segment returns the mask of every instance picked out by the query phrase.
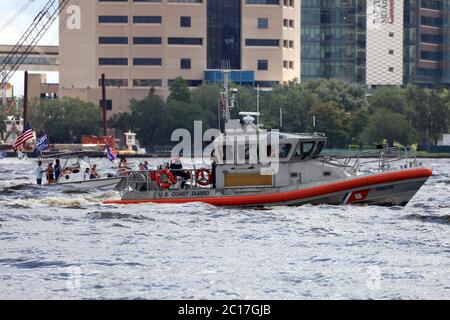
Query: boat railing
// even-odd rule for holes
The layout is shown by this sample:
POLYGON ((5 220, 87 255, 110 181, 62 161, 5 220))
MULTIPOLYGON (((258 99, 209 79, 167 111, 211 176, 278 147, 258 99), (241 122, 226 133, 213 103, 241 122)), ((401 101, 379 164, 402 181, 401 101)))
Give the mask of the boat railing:
POLYGON ((207 169, 203 168, 199 169, 167 169, 174 177, 175 181, 171 181, 167 174, 160 172, 165 169, 149 170, 129 171, 123 172, 123 181, 115 188, 119 191, 155 191, 176 190, 182 189, 180 185, 184 182, 185 187, 183 189, 190 190, 188 189, 204 188, 212 185, 210 176, 212 173, 211 169, 207 169), (197 173, 206 171, 208 174, 206 177, 198 178, 197 173), (156 175, 160 175, 161 184, 167 184, 168 187, 163 187, 157 182, 156 175))
POLYGON ((353 155, 333 156, 324 157, 323 161, 330 164, 336 165, 343 168, 348 172, 355 173, 366 170, 387 171, 410 168, 421 166, 417 161, 416 155, 411 152, 407 147, 390 147, 381 149, 365 151, 353 155))

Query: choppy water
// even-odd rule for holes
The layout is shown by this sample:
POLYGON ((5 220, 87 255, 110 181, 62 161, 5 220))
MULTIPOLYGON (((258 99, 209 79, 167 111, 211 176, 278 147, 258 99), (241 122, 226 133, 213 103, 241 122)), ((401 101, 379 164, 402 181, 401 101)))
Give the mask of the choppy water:
MULTIPOLYGON (((0 159, 0 298, 25 299, 312 299, 370 298, 393 299, 424 298, 450 298, 450 160, 424 160, 425 165, 433 167, 435 174, 406 208, 324 206, 280 207, 263 210, 217 208, 201 204, 176 205, 102 206, 102 199, 119 197, 116 192, 70 193, 29 185, 34 179, 32 172, 35 162, 31 160, 0 159)), ((108 164, 103 162, 102 167, 107 168, 108 164)))

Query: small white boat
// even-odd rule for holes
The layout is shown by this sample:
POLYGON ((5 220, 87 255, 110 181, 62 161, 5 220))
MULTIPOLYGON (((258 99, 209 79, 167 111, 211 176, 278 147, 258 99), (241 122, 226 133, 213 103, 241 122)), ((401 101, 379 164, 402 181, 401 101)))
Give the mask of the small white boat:
MULTIPOLYGON (((53 159, 63 159, 64 161, 61 167, 61 173, 59 177, 52 186, 60 186, 72 188, 79 190, 102 189, 114 189, 124 177, 118 175, 110 174, 103 178, 91 178, 90 174, 93 167, 86 153, 80 152, 75 153, 68 153, 53 155, 50 157, 53 159)), ((49 159, 49 157, 43 157, 42 160, 45 161, 49 159)))

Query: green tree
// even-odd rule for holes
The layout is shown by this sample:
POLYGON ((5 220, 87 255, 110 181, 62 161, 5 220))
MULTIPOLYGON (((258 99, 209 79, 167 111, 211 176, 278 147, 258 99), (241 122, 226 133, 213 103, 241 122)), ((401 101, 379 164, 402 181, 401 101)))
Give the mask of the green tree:
POLYGON ((306 90, 317 95, 320 100, 324 102, 332 101, 347 111, 353 111, 366 106, 366 99, 364 89, 359 85, 340 80, 332 79, 329 80, 325 79, 319 79, 306 82, 301 86, 306 90))
POLYGON ((369 109, 372 114, 379 109, 386 109, 391 111, 395 113, 400 113, 408 116, 411 112, 410 107, 406 104, 405 90, 400 88, 394 87, 380 87, 375 90, 372 95, 368 97, 369 109))
POLYGON ((397 113, 387 109, 381 108, 374 112, 369 118, 368 123, 361 136, 362 140, 368 145, 373 144, 380 144, 387 140, 388 147, 392 147, 397 142, 403 145, 408 145, 414 142, 415 134, 415 130, 411 124, 404 115, 397 113))
POLYGON ((217 109, 219 96, 221 91, 221 86, 214 84, 203 84, 196 88, 192 93, 192 100, 191 105, 199 108, 200 112, 200 117, 198 120, 203 120, 204 129, 217 128, 218 124, 218 113, 217 109))
POLYGON ((100 132, 102 120, 101 110, 100 107, 93 104, 84 102, 79 99, 63 98, 63 99, 41 103, 36 99, 30 103, 29 114, 29 119, 34 130, 39 133, 46 132, 49 136, 52 142, 61 143, 80 143, 82 135, 96 135, 100 132))
POLYGON ((270 93, 262 95, 261 101, 263 117, 264 122, 268 127, 279 128, 280 108, 283 112, 283 130, 290 132, 306 132, 309 122, 308 113, 319 101, 316 95, 305 88, 297 82, 290 82, 288 85, 278 86, 270 93))
POLYGON ((346 111, 339 107, 335 102, 330 101, 328 102, 320 102, 313 107, 308 114, 308 119, 310 119, 309 130, 313 130, 312 125, 312 120, 313 116, 316 116, 316 131, 325 133, 328 138, 327 147, 347 147, 349 140, 348 136, 349 126, 349 116, 346 111))
POLYGON ((131 115, 133 122, 133 127, 135 128, 140 140, 142 144, 147 146, 160 144, 165 141, 165 131, 169 117, 166 111, 166 105, 162 98, 155 94, 155 90, 153 88, 144 99, 140 100, 132 99, 130 102, 131 115))
POLYGON ((437 142, 440 138, 442 133, 446 132, 450 126, 450 95, 448 89, 427 89, 414 86, 408 86, 406 93, 406 98, 408 102, 412 107, 413 112, 412 119, 412 123, 417 130, 419 143, 427 145, 431 143, 437 144, 437 142))
POLYGON ((187 81, 185 80, 181 77, 176 77, 171 86, 170 87, 170 94, 168 98, 168 101, 175 100, 187 103, 191 103, 192 95, 190 89, 189 89, 187 81))
POLYGON ((135 129, 134 119, 131 113, 125 112, 126 113, 121 113, 113 115, 109 120, 108 122, 108 126, 116 130, 116 137, 118 133, 118 132, 123 133, 128 132, 126 131, 130 130, 134 131, 135 129))
POLYGON ((351 114, 349 133, 349 135, 351 142, 352 143, 356 144, 362 147, 363 143, 362 139, 361 138, 362 133, 367 125, 369 117, 370 117, 370 113, 367 108, 362 108, 355 111, 351 114))

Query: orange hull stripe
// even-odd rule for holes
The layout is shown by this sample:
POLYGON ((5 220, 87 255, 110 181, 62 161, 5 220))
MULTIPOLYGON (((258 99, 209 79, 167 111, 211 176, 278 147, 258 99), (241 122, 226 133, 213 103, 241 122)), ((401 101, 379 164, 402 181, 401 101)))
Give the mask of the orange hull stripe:
POLYGON ((196 202, 200 202, 218 206, 228 206, 255 205, 273 203, 280 203, 309 198, 325 195, 352 189, 365 188, 368 186, 393 182, 421 178, 427 178, 432 175, 432 170, 425 168, 418 168, 400 171, 384 173, 342 181, 331 183, 325 185, 313 187, 305 189, 272 194, 251 195, 239 196, 229 196, 205 198, 174 198, 164 199, 142 200, 114 200, 104 201, 105 204, 132 204, 155 203, 167 203, 178 204, 196 202))

